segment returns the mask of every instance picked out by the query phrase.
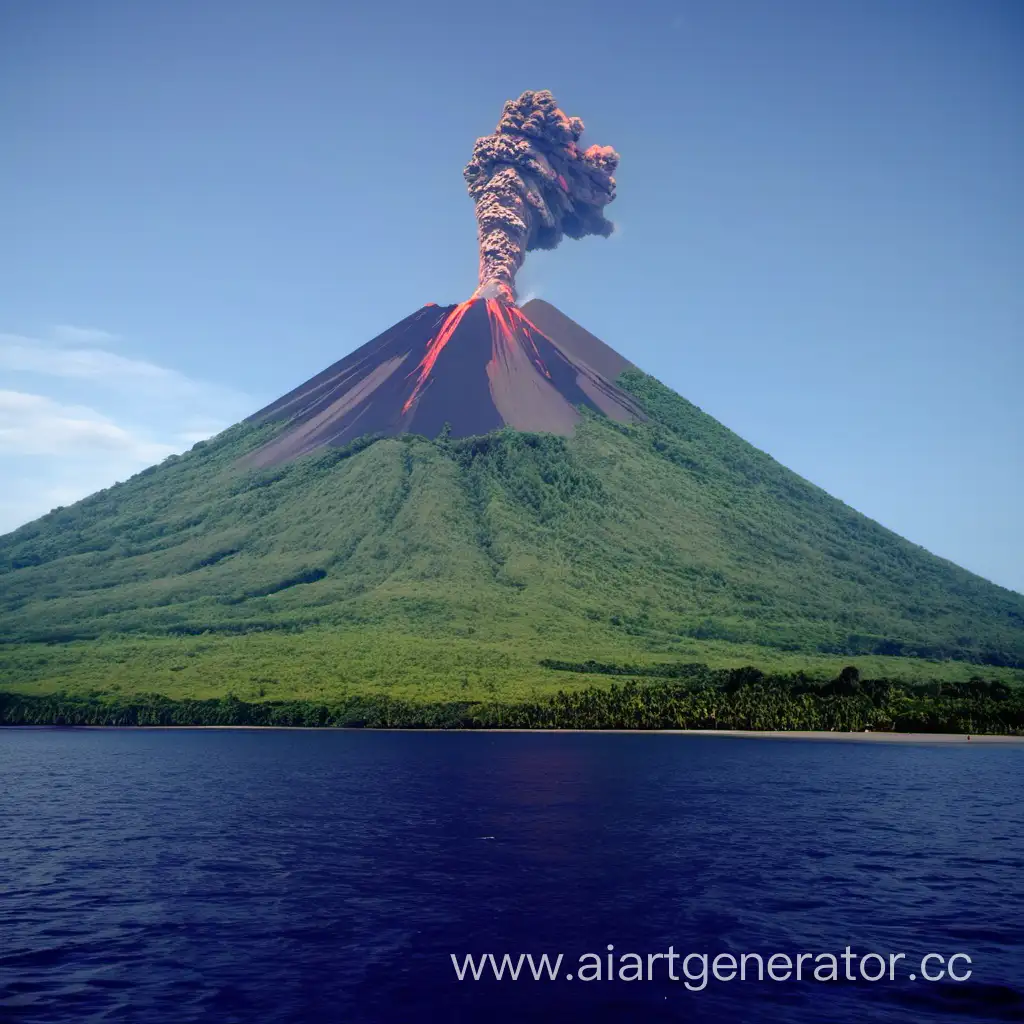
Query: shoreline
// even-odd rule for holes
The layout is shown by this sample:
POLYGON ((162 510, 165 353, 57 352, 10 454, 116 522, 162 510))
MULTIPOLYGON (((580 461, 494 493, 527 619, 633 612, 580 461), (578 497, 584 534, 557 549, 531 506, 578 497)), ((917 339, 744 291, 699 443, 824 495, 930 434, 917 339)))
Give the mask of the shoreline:
POLYGON ((80 731, 228 731, 273 732, 281 731, 379 733, 389 732, 485 734, 515 733, 552 734, 658 735, 663 736, 710 736, 724 738, 856 742, 926 744, 1024 744, 1024 735, 930 733, 812 731, 697 729, 618 729, 484 728, 457 729, 433 728, 381 728, 342 726, 187 725, 124 725, 3 725, 0 729, 80 731))

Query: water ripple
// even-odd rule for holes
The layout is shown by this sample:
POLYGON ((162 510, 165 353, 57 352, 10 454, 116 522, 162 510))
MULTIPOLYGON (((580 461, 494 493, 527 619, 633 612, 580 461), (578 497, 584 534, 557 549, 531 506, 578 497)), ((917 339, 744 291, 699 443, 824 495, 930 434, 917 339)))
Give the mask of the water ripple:
POLYGON ((832 1021, 1020 1020, 1024 1014, 1020 875, 1024 864, 1024 751, 1015 747, 955 748, 652 736, 310 732, 9 730, 0 732, 0 1020, 44 1024, 78 1021, 172 1022, 383 1021, 832 1021), (450 952, 562 951, 569 960, 610 943, 619 951, 744 952, 906 952, 908 962, 928 952, 968 952, 974 974, 967 982, 712 983, 700 993, 666 980, 629 984, 455 982, 450 952))

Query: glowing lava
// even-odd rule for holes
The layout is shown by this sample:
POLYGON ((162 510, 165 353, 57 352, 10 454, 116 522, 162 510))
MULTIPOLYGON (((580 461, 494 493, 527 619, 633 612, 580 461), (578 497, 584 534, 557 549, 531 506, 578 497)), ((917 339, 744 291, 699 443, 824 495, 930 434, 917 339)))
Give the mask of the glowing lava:
MULTIPOLYGON (((491 326, 493 349, 492 360, 498 359, 498 350, 501 345, 512 347, 520 345, 526 350, 528 356, 542 374, 550 380, 551 376, 540 355, 534 336, 544 337, 543 333, 513 304, 502 299, 487 298, 482 300, 485 304, 491 326)), ((416 381, 412 391, 402 408, 403 415, 409 411, 424 388, 442 351, 454 335, 464 317, 476 301, 481 301, 479 295, 481 288, 470 299, 457 305, 444 319, 438 331, 428 342, 425 355, 410 376, 416 375, 416 381)))
POLYGON ((533 335, 542 335, 538 328, 514 305, 494 299, 486 299, 486 307, 491 324, 494 349, 492 359, 496 359, 498 346, 503 343, 513 347, 520 341, 527 343, 532 351, 528 353, 539 370, 550 379, 551 375, 542 360, 533 335))
POLYGON ((465 302, 458 304, 445 319, 438 332, 428 343, 426 353, 414 372, 418 374, 414 388, 402 409, 403 416, 410 409, 427 381, 434 366, 441 352, 450 339, 475 300, 471 298, 465 302))

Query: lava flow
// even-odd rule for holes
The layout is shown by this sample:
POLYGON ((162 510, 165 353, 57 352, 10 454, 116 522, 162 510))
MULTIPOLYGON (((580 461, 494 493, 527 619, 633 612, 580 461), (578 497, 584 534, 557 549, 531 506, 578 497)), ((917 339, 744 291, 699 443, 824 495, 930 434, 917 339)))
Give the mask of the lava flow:
POLYGON ((411 408, 426 383, 441 352, 452 336, 476 299, 473 298, 457 305, 445 319, 436 335, 432 337, 428 343, 426 352, 413 374, 417 374, 417 379, 413 390, 403 406, 402 410, 403 416, 411 408))
POLYGON ((526 342, 530 347, 532 360, 539 370, 550 380, 551 374, 542 360, 533 334, 542 334, 523 313, 515 306, 496 299, 486 299, 486 307, 491 324, 494 349, 493 358, 497 358, 497 351, 502 343, 512 347, 519 341, 526 342))
POLYGON ((522 345, 531 361, 544 376, 550 379, 551 375, 541 356, 535 338, 545 336, 515 305, 493 298, 480 299, 478 290, 471 299, 459 304, 444 318, 438 331, 428 341, 425 354, 410 375, 416 378, 413 389, 402 408, 403 416, 411 409, 427 383, 442 351, 455 334, 464 317, 477 301, 484 301, 491 327, 492 344, 492 359, 497 359, 502 345, 510 347, 522 345))
POLYGON ((531 361, 544 376, 550 379, 551 375, 540 354, 535 336, 544 337, 542 333, 515 305, 493 298, 480 299, 476 293, 471 299, 457 305, 445 318, 436 334, 428 341, 425 354, 409 377, 415 375, 416 379, 413 389, 402 408, 403 415, 409 411, 423 390, 442 351, 454 335, 463 319, 476 301, 484 301, 491 327, 492 344, 492 359, 497 359, 500 347, 522 345, 531 361))

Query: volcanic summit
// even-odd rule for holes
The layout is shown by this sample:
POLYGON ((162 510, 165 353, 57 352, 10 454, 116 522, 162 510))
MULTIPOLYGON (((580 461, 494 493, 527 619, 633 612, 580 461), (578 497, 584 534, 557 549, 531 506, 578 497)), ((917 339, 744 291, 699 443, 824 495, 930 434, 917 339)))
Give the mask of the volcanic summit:
POLYGON ((548 303, 536 299, 521 308, 498 299, 477 298, 451 306, 426 305, 251 417, 253 423, 289 420, 282 433, 250 457, 249 464, 259 467, 279 463, 326 445, 342 445, 363 434, 417 434, 432 437, 447 431, 452 438, 479 435, 507 426, 526 431, 571 436, 583 406, 622 422, 644 418, 634 400, 612 382, 632 364, 548 303))

